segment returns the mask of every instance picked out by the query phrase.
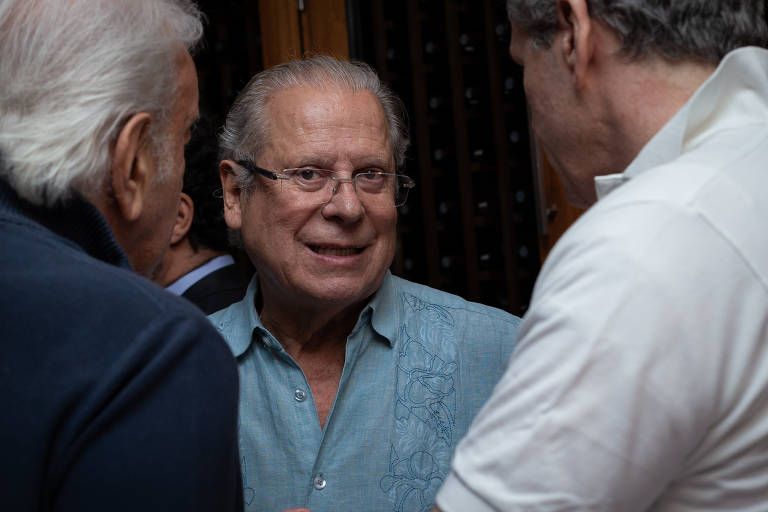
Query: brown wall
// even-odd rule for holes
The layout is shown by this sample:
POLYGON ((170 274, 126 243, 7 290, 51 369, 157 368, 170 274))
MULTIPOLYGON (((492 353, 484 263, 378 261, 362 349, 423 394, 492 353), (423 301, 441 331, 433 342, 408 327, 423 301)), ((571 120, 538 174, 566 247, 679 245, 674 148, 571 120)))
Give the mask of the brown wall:
POLYGON ((259 0, 259 11, 262 36, 264 68, 268 68, 285 61, 298 58, 308 52, 326 53, 341 58, 349 57, 345 4, 344 0, 259 0))

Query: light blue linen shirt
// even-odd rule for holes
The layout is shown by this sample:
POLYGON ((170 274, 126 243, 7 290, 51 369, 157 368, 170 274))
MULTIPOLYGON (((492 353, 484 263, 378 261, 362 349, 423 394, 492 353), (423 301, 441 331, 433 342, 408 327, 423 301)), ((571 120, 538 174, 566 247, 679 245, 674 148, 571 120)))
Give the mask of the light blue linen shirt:
POLYGON ((388 271, 379 290, 359 316, 358 322, 347 338, 345 362, 337 394, 323 431, 319 422, 311 391, 302 370, 263 326, 253 305, 258 288, 255 276, 243 300, 209 317, 228 343, 238 361, 240 377, 240 445, 246 510, 276 512, 292 507, 308 507, 314 512, 365 510, 370 511, 428 511, 449 469, 453 450, 504 371, 516 340, 519 319, 511 314, 393 276, 388 271))

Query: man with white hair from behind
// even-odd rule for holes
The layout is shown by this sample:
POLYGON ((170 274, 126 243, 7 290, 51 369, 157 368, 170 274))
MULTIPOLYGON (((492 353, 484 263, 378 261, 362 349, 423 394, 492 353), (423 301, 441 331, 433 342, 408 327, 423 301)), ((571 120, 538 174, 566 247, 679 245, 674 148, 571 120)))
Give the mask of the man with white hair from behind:
POLYGON ((144 277, 151 277, 169 244, 181 188, 184 165, 183 149, 198 114, 197 75, 189 52, 203 35, 199 11, 189 0, 1 0, 0 5, 0 320, 4 355, 0 367, 0 405, 5 412, 0 428, 1 459, 0 510, 241 510, 242 504, 236 435, 238 382, 233 357, 208 321, 193 306, 164 292, 144 277))

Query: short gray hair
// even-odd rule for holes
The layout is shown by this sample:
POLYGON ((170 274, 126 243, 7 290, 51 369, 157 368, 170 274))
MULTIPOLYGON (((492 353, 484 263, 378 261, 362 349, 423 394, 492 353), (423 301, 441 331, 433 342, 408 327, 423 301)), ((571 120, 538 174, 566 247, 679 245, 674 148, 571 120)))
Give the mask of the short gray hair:
POLYGON ((20 196, 36 204, 52 205, 68 198, 75 189, 88 197, 103 190, 109 174, 112 147, 120 130, 131 115, 145 111, 154 117, 150 135, 155 149, 164 142, 157 136, 167 124, 177 84, 177 59, 184 49, 191 51, 201 38, 203 29, 199 9, 189 0, 3 0, 0 9, 0 154, 4 176, 20 196))
MULTIPOLYGON (((717 64, 726 53, 743 46, 765 46, 768 39, 768 31, 765 20, 765 0, 588 0, 590 15, 601 21, 614 30, 620 39, 623 53, 634 60, 654 55, 673 61, 689 60, 717 64)), ((557 27, 556 0, 507 0, 508 15, 512 24, 524 30, 534 43, 549 47, 557 27)))
MULTIPOLYGON (((308 58, 286 62, 256 74, 239 94, 228 114, 220 139, 220 159, 238 160, 243 159, 257 159, 269 140, 269 121, 267 104, 272 96, 283 89, 306 86, 320 90, 337 87, 343 90, 358 91, 369 90, 374 94, 383 108, 389 129, 389 137, 395 163, 398 169, 403 166, 409 141, 405 108, 400 100, 379 78, 369 65, 355 61, 342 61, 326 55, 319 55, 308 58)), ((241 188, 247 189, 254 179, 249 172, 238 176, 241 188)))

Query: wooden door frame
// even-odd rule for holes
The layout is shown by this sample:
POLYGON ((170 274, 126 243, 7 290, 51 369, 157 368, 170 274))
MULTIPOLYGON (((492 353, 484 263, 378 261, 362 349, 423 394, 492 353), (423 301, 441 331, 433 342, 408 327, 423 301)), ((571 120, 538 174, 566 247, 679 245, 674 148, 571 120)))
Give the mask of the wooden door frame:
POLYGON ((263 60, 265 69, 286 61, 297 59, 307 54, 318 53, 329 54, 341 59, 349 58, 349 48, 345 0, 259 0, 260 25, 262 36, 263 60))
POLYGON ((532 133, 531 136, 532 144, 531 152, 534 169, 534 185, 537 202, 537 219, 539 238, 539 249, 540 259, 542 264, 554 245, 562 235, 578 218, 585 211, 569 204, 566 199, 563 184, 546 155, 535 141, 532 133))

